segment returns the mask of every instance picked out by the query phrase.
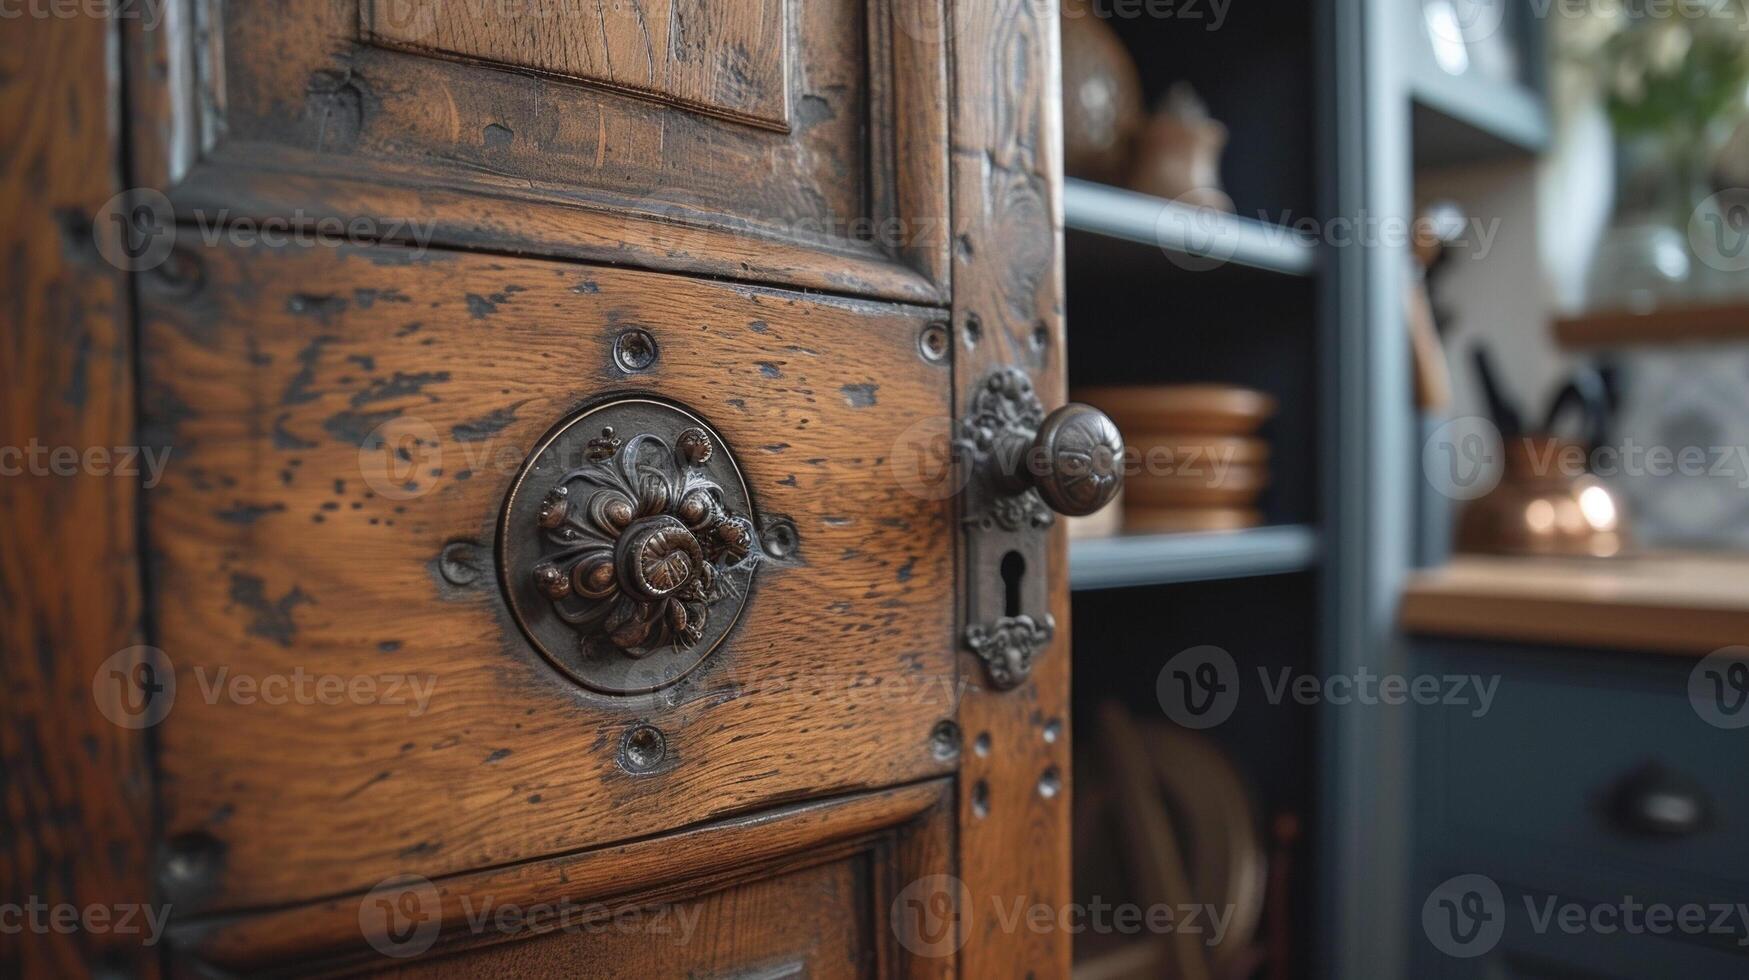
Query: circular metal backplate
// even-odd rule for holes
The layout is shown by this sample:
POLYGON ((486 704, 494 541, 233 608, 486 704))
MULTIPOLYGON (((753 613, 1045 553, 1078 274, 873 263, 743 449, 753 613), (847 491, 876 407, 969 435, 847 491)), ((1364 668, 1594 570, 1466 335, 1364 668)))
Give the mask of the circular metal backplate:
POLYGON ((760 555, 749 491, 726 445, 708 424, 684 409, 662 402, 634 397, 610 401, 584 411, 556 428, 532 454, 510 489, 499 532, 499 571, 513 616, 536 648, 561 671, 590 689, 609 694, 643 694, 679 680, 711 654, 738 620, 751 588, 760 555))

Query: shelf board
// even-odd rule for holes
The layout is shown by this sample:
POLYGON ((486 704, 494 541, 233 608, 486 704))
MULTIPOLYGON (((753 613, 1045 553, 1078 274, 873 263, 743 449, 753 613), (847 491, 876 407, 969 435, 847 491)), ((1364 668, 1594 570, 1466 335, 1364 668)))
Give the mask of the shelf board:
POLYGON ((1295 276, 1309 276, 1317 270, 1317 248, 1289 229, 1223 212, 1190 206, 1125 189, 1072 178, 1063 185, 1066 226, 1071 229, 1144 245, 1193 260, 1180 264, 1189 271, 1200 271, 1230 264, 1295 276))
POLYGON ((1415 167, 1442 167, 1537 154, 1547 148, 1550 138, 1548 115, 1542 96, 1530 87, 1470 75, 1457 77, 1425 62, 1412 69, 1410 80, 1415 167))
POLYGON ((1300 572, 1316 564, 1320 545, 1314 529, 1294 524, 1236 531, 1123 536, 1074 540, 1070 547, 1070 584, 1074 591, 1230 579, 1300 572))
POLYGON ((1680 344, 1749 340, 1749 300, 1732 304, 1672 307, 1645 312, 1623 311, 1604 311, 1556 319, 1553 332, 1559 344, 1567 350, 1619 346, 1664 346, 1680 344))

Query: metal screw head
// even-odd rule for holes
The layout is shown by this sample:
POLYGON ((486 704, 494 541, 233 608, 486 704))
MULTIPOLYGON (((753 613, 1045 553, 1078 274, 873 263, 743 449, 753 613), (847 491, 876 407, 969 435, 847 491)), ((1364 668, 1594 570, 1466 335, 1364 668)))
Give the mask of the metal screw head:
POLYGON ((646 329, 634 328, 625 331, 616 338, 614 349, 614 359, 618 367, 627 372, 640 372, 649 369, 656 361, 658 354, 657 344, 653 336, 646 329))
POLYGON ((793 523, 787 519, 773 519, 766 524, 760 537, 763 548, 767 554, 776 559, 787 559, 794 554, 799 544, 797 532, 793 523))
POLYGON ((619 763, 626 771, 637 774, 651 772, 666 759, 666 737, 654 726, 643 724, 631 728, 622 739, 619 754, 619 763))

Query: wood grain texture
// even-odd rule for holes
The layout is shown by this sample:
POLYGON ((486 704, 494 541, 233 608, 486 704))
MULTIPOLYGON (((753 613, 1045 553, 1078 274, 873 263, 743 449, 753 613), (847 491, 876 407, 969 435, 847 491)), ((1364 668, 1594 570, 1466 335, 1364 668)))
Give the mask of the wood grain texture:
MULTIPOLYGON (((0 772, 0 902, 110 906, 150 901, 151 788, 145 735, 109 723, 95 705, 92 680, 108 657, 140 641, 140 570, 135 558, 138 475, 59 475, 15 452, 109 450, 135 445, 132 351, 125 277, 102 259, 92 232, 101 208, 119 190, 114 137, 116 68, 106 20, 94 18, 23 17, 8 21, 0 59, 0 111, 9 138, 0 159, 0 227, 5 228, 4 327, 0 335, 0 468, 0 772)), ((141 947, 143 937, 80 930, 0 936, 0 976, 77 976, 108 967, 143 977, 155 974, 155 952, 141 947)))
POLYGON ((577 3, 554 0, 508 3, 497 0, 364 0, 362 8, 365 35, 375 42, 455 55, 592 82, 650 96, 669 103, 787 131, 789 124, 787 61, 789 27, 785 0, 626 0, 577 3))
POLYGON ((954 712, 951 505, 907 493, 887 458, 915 417, 947 413, 949 367, 924 361, 917 344, 929 312, 613 269, 390 248, 296 250, 198 248, 184 252, 197 275, 144 296, 143 353, 147 420, 174 450, 176 462, 147 500, 162 587, 156 613, 183 692, 162 730, 166 833, 218 857, 176 892, 179 910, 241 909, 363 889, 397 872, 443 875, 642 836, 795 798, 900 783, 952 770, 930 750, 931 727, 954 712), (651 696, 594 696, 556 674, 509 620, 493 570, 496 520, 510 482, 548 429, 587 403, 618 392, 655 395, 684 404, 711 424, 737 457, 762 521, 790 520, 799 541, 793 558, 764 563, 736 629, 693 675, 651 696), (366 704, 339 695, 324 703, 235 697, 230 677, 294 678, 409 677, 409 683, 366 704), (632 777, 615 762, 622 736, 641 722, 665 733, 669 758, 653 773, 632 777), (613 363, 612 344, 628 328, 648 330, 660 349, 653 369, 628 376, 613 363), (384 486, 375 428, 420 436, 409 470, 384 486), (435 686, 421 711, 412 681, 435 686))
MULTIPOLYGON (((427 953, 433 959, 502 943, 531 939, 562 928, 556 920, 528 923, 513 920, 513 929, 479 928, 483 906, 523 909, 567 901, 579 906, 603 904, 619 907, 690 901, 801 868, 875 854, 880 863, 863 871, 859 929, 883 920, 865 939, 865 948, 882 947, 878 959, 891 966, 896 957, 885 921, 892 877, 951 866, 951 783, 940 779, 893 789, 788 806, 618 846, 594 849, 551 859, 438 879, 432 887, 440 929, 427 953)), ((189 924, 173 934, 176 963, 252 975, 298 959, 311 968, 342 970, 388 964, 365 940, 359 927, 361 895, 349 896, 255 916, 189 924)), ((751 913, 741 924, 754 943, 764 929, 779 937, 793 937, 787 922, 768 922, 751 913)), ((891 970, 885 975, 951 976, 951 958, 906 972, 891 970)), ((531 949, 506 960, 545 961, 545 947, 532 942, 531 949)), ((439 964, 439 973, 482 958, 464 957, 439 964)), ((685 971, 658 970, 643 975, 683 975, 685 971)), ((739 961, 743 967, 761 959, 750 955, 739 961)), ((842 906, 825 910, 846 919, 842 906)), ((604 959, 583 975, 606 968, 604 959)))
POLYGON ((1400 609, 1400 624, 1408 632, 1475 639, 1647 652, 1703 657, 1723 647, 1749 643, 1749 602, 1742 585, 1749 577, 1749 562, 1724 555, 1662 553, 1633 558, 1578 560, 1459 556, 1446 566, 1416 574, 1405 590, 1400 609))
MULTIPOLYGON (((182 217, 210 225, 225 218, 369 219, 374 233, 402 242, 420 234, 452 247, 536 252, 902 300, 945 304, 948 283, 945 60, 943 49, 891 26, 942 0, 820 0, 789 5, 791 46, 784 77, 792 124, 784 132, 690 111, 618 90, 570 83, 545 74, 366 43, 361 37, 359 0, 288 4, 192 0, 158 29, 130 28, 140 182, 167 191, 182 217)), ((774 15, 780 0, 710 6, 710 18, 774 15)), ((393 0, 442 23, 461 16, 435 0, 393 0)), ((500 43, 525 44, 493 21, 500 43)))
MULTIPOLYGON (((956 45, 953 137, 955 388, 961 410, 988 372, 1010 365, 1027 368, 1047 409, 1064 403, 1062 288, 1061 134, 1059 117, 1058 20, 1054 5, 958 0, 951 7, 956 45)), ((967 751, 962 764, 959 811, 960 873, 972 894, 971 939, 961 954, 963 975, 978 977, 1067 977, 1070 971, 1072 937, 1060 930, 1005 929, 995 910, 1042 904, 1057 912, 1070 900, 1070 628, 1066 531, 1060 520, 1052 531, 1045 570, 1057 632, 1024 685, 1007 692, 987 688, 978 658, 962 652, 961 672, 972 680, 961 706, 960 720, 968 746, 987 733, 989 754, 967 751)))

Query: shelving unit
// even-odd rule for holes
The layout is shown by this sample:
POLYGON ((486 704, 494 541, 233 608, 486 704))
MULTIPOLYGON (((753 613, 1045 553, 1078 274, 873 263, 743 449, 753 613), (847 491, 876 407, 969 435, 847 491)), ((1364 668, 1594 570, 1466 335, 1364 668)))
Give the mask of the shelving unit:
POLYGON ((1549 142, 1549 119, 1541 94, 1524 86, 1482 78, 1449 75, 1432 64, 1422 64, 1410 72, 1409 93, 1411 102, 1414 157, 1419 166, 1447 167, 1509 157, 1524 157, 1543 151, 1549 142))
POLYGON ((1292 276, 1313 276, 1317 267, 1317 247, 1293 229, 1219 211, 1194 207, 1121 188, 1070 178, 1064 184, 1065 223, 1070 229, 1161 249, 1174 255, 1199 261, 1186 264, 1193 270, 1204 264, 1211 268, 1226 263, 1292 276))
POLYGON ((1074 590, 1106 589, 1222 580, 1301 572, 1311 569, 1317 562, 1319 543, 1317 531, 1309 526, 1290 525, 1231 532, 1191 533, 1126 536, 1072 541, 1070 552, 1070 582, 1074 590))
POLYGON ((1646 312, 1605 311, 1557 319, 1554 325, 1555 337, 1567 349, 1583 349, 1618 346, 1663 346, 1676 344, 1730 341, 1749 338, 1749 299, 1734 303, 1669 307, 1646 312))

